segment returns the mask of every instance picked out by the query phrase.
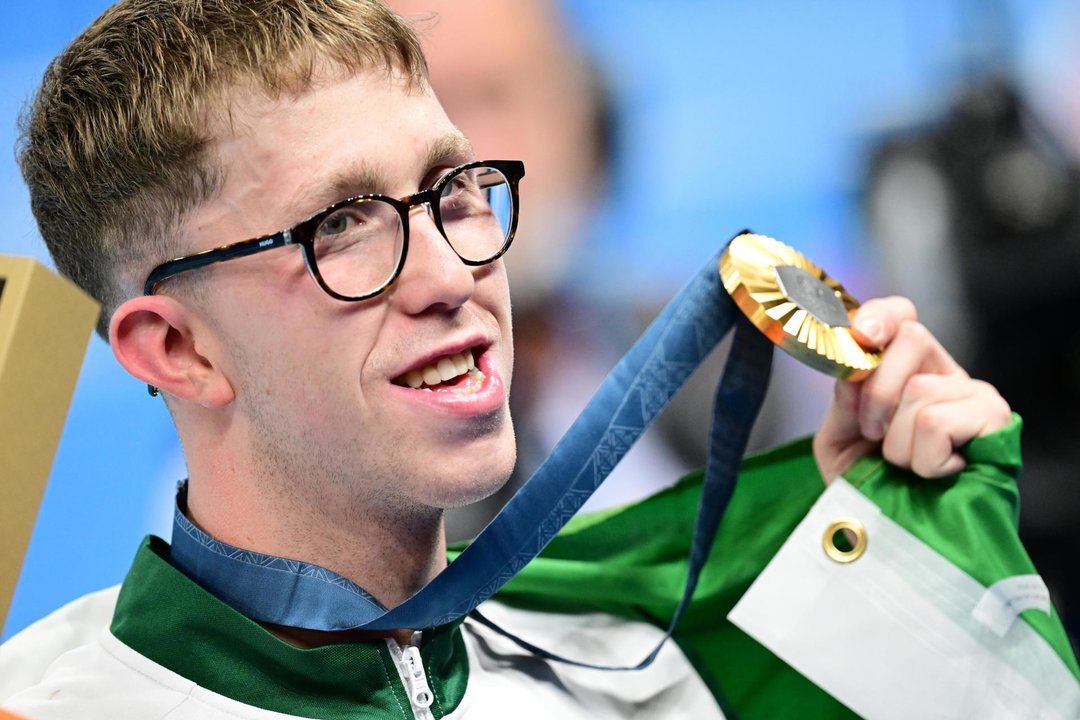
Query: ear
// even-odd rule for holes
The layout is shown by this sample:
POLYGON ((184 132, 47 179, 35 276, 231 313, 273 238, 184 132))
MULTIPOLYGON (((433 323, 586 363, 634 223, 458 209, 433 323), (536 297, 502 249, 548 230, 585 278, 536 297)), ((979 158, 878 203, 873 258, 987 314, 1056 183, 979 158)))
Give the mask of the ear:
POLYGON ((202 326, 193 322, 191 311, 170 297, 154 295, 136 297, 125 302, 114 312, 110 325, 110 343, 117 360, 132 375, 175 398, 210 407, 223 407, 236 397, 229 380, 209 358, 199 352, 196 336, 202 326))

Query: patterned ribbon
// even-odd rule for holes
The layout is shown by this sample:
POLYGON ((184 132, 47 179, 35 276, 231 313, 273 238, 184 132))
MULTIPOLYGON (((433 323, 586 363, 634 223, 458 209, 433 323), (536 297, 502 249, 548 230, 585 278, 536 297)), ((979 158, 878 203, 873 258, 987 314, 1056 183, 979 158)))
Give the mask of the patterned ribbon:
MULTIPOLYGON (((669 636, 687 604, 733 488, 749 432, 763 399, 771 364, 772 345, 744 318, 722 286, 718 272, 719 252, 674 298, 617 365, 544 464, 457 559, 415 595, 394 609, 387 609, 361 587, 334 572, 315 565, 249 551, 219 542, 193 525, 184 515, 185 489, 180 490, 172 540, 172 562, 211 593, 250 618, 269 623, 320 630, 426 628, 443 625, 473 611, 537 555, 590 496, 730 328, 737 326, 733 346, 716 394, 708 460, 689 561, 687 585, 668 632, 669 636)), ((566 661, 515 638, 517 642, 546 657, 566 661)), ((659 647, 635 668, 647 665, 659 651, 659 647)))

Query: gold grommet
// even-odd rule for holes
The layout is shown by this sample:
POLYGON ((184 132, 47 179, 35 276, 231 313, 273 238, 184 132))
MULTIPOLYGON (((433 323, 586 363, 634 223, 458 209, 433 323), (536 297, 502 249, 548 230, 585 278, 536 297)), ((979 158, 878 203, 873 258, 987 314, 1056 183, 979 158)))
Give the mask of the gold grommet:
POLYGON ((827 556, 835 562, 843 564, 855 561, 865 552, 868 540, 865 527, 858 521, 853 518, 839 518, 831 523, 826 529, 822 541, 823 548, 827 556), (842 545, 837 543, 842 537, 842 545))

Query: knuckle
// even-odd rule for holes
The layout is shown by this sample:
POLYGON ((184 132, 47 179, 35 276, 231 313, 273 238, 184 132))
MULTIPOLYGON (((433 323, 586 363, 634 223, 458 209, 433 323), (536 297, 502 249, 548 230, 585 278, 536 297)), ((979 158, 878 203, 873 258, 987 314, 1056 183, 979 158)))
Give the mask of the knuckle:
POLYGON ((1000 401, 997 406, 997 416, 1001 423, 1002 427, 1008 424, 1012 421, 1012 408, 1005 399, 999 396, 1000 401))
POLYGON ((875 312, 885 312, 899 319, 914 319, 916 316, 916 310, 912 301, 905 296, 899 295, 888 295, 888 296, 872 298, 867 300, 861 304, 860 308, 868 308, 875 312))
POLYGON ((1002 427, 1012 420, 1012 409, 1010 405, 994 386, 982 380, 973 380, 976 385, 976 392, 983 395, 986 399, 987 406, 986 417, 997 425, 1002 427))
POLYGON ((971 381, 975 389, 975 392, 984 396, 992 402, 1007 406, 1008 404, 999 392, 995 386, 988 382, 980 379, 973 379, 971 381))
POLYGON ((898 330, 897 337, 902 340, 909 343, 929 344, 933 341, 933 337, 929 330, 921 323, 913 319, 902 321, 898 330))
POLYGON ((936 406, 930 405, 919 409, 916 413, 914 421, 917 434, 921 435, 938 436, 948 433, 948 415, 936 406))
POLYGON ((909 319, 904 322, 917 320, 917 310, 913 302, 907 297, 898 295, 888 296, 887 301, 891 303, 896 313, 900 316, 909 319))
POLYGON ((931 374, 920 373, 911 376, 907 381, 904 391, 905 395, 913 399, 918 399, 932 396, 936 391, 938 387, 937 377, 931 374))

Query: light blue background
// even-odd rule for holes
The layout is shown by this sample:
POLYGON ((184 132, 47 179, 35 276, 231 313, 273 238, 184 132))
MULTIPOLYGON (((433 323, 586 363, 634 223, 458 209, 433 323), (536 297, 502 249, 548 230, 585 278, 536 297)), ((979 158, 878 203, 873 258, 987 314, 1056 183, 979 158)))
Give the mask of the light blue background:
MULTIPOLYGON (((589 278, 595 292, 617 298, 620 288, 632 287, 658 303, 732 232, 748 226, 798 245, 861 295, 883 291, 858 213, 858 187, 866 150, 880 129, 920 119, 943 108, 964 74, 963 59, 984 50, 993 35, 973 10, 991 3, 882 0, 735 2, 574 0, 568 14, 594 52, 612 87, 621 123, 612 212, 602 218, 593 251, 609 271, 589 278)), ((141 537, 150 531, 168 537, 173 487, 185 474, 179 447, 163 404, 148 397, 144 386, 123 374, 103 342, 91 342, 3 638, 80 594, 121 580, 141 537)), ((108 4, 101 0, 21 0, 0 5, 5 42, 0 48, 0 148, 14 147, 16 115, 36 86, 48 60, 108 4)), ((1001 5, 1014 21, 1015 49, 1026 77, 1044 78, 1059 74, 1063 2, 1012 0, 1001 5)), ((0 151, 0 252, 45 257, 11 150, 0 151)))

